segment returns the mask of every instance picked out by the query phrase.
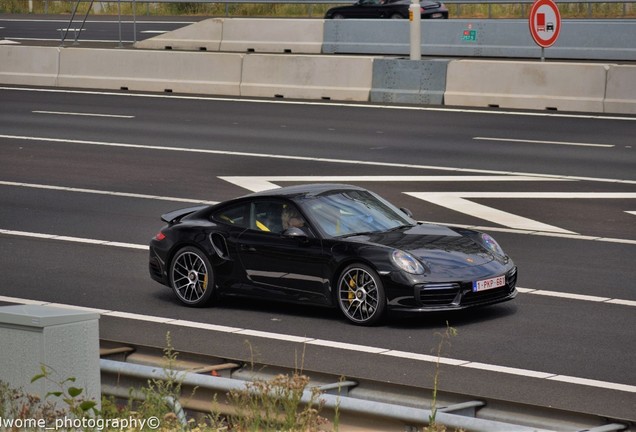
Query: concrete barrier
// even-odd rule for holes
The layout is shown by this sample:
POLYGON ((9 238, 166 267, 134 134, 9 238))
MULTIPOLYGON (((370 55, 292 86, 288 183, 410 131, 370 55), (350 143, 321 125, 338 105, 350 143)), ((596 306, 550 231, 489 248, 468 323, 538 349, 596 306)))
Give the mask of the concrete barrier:
MULTIPOLYGON (((423 20, 421 26, 421 53, 425 56, 486 57, 511 58, 541 58, 541 48, 533 42, 526 19, 450 19, 446 20, 423 20)), ((630 20, 604 19, 563 20, 559 38, 553 46, 545 50, 545 57, 549 59, 631 61, 636 60, 636 25, 630 20)), ((410 51, 409 20, 374 20, 372 24, 367 20, 342 20, 325 20, 323 53, 336 53, 373 55, 386 54, 409 56, 410 51)))
POLYGON ((610 65, 608 71, 607 84, 604 108, 606 113, 636 114, 636 66, 628 65, 610 65))
POLYGON ((322 49, 324 29, 323 20, 264 19, 225 19, 223 27, 223 36, 221 44, 221 51, 240 52, 287 53, 320 54, 322 49))
POLYGON ((296 55, 292 56, 257 54, 245 55, 243 63, 243 72, 241 82, 241 96, 270 97, 279 97, 303 99, 322 99, 368 101, 372 82, 373 62, 373 57, 344 57, 296 55))
POLYGON ((400 103, 421 104, 431 105, 429 104, 441 105, 444 101, 444 93, 446 86, 446 79, 447 67, 449 60, 443 59, 416 61, 397 59, 375 59, 373 65, 373 81, 370 96, 370 102, 400 103))
POLYGON ((19 85, 56 86, 59 63, 59 48, 55 47, 25 47, 17 45, 0 45, 0 82, 4 84, 19 85))
POLYGON ((220 51, 223 27, 223 19, 218 18, 214 18, 198 22, 176 30, 151 38, 134 43, 136 48, 145 49, 167 49, 184 50, 207 51, 220 51))
POLYGON ((446 91, 444 96, 446 105, 472 106, 495 106, 499 107, 540 110, 551 109, 567 111, 604 112, 605 89, 608 65, 598 64, 536 62, 457 60, 449 63, 447 76, 446 91))
POLYGON ((142 91, 214 94, 238 96, 240 87, 242 54, 174 52, 164 51, 144 51, 109 49, 96 49, 69 48, 61 50, 58 84, 63 87, 97 88, 106 89, 122 89, 142 91))

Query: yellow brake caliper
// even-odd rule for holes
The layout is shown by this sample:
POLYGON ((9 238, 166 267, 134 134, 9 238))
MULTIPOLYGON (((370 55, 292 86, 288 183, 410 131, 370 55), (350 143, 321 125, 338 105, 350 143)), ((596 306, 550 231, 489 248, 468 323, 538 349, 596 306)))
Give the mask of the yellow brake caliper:
POLYGON ((350 303, 355 299, 355 294, 354 290, 356 287, 356 283, 355 279, 352 278, 349 283, 350 289, 348 292, 348 299, 350 303))

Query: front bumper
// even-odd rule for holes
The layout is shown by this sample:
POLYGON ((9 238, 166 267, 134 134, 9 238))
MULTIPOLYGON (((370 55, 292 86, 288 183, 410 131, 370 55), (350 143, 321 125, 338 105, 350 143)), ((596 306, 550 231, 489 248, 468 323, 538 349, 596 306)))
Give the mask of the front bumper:
POLYGON ((458 310, 479 306, 483 306, 508 301, 514 299, 518 293, 516 289, 517 277, 517 268, 513 267, 506 274, 506 284, 501 287, 484 291, 474 292, 472 288, 472 282, 423 283, 414 285, 412 298, 397 298, 393 301, 389 301, 388 308, 393 311, 418 312, 424 312, 458 310))

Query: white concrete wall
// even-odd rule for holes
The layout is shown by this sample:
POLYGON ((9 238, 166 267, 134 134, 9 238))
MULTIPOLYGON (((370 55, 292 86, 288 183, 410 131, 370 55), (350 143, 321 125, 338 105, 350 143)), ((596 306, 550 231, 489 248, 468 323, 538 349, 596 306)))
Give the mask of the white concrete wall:
POLYGON ((157 49, 161 50, 165 49, 182 50, 209 51, 220 51, 220 47, 223 33, 223 23, 224 19, 218 18, 214 18, 198 22, 176 30, 141 41, 135 43, 135 48, 146 49, 157 49))
POLYGON ((221 51, 238 52, 291 53, 320 54, 322 49, 324 28, 323 20, 262 19, 225 19, 223 27, 223 33, 221 45, 221 51))
POLYGON ((241 96, 270 97, 279 97, 305 99, 322 99, 368 101, 372 82, 373 58, 369 57, 343 57, 298 55, 294 56, 280 55, 253 54, 244 56, 243 69, 241 84, 241 96))
MULTIPOLYGON (((354 56, 197 52, 156 50, 96 49, 69 47, 42 47, 11 45, 0 45, 0 84, 32 85, 141 91, 191 93, 242 96, 369 101, 373 83, 373 57, 354 56)), ((494 106, 522 109, 634 114, 636 110, 636 66, 532 61, 453 60, 448 63, 443 104, 461 106, 494 106)))
POLYGON ((105 89, 120 89, 125 88, 132 91, 176 92, 230 95, 238 96, 241 74, 242 54, 180 52, 135 50, 69 48, 61 50, 58 85, 64 87, 96 88, 105 89))
POLYGON ((496 106, 507 108, 532 109, 536 110, 555 109, 565 111, 603 112, 608 65, 597 64, 543 62, 489 61, 481 60, 456 60, 449 63, 447 72, 446 89, 444 97, 445 105, 474 106, 496 106))
POLYGON ((59 64, 59 53, 60 49, 56 47, 25 47, 18 45, 0 45, 0 82, 4 84, 21 85, 52 86, 56 86, 59 64))
POLYGON ((613 113, 636 114, 636 66, 632 65, 611 65, 608 72, 607 85, 604 107, 605 112, 613 113))

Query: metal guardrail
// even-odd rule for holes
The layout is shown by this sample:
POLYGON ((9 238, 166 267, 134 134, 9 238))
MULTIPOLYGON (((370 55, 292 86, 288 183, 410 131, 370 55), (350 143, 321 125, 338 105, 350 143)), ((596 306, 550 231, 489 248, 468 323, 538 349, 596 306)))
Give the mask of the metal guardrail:
MULTIPOLYGON (((181 384, 184 395, 190 395, 179 402, 175 401, 175 411, 182 408, 209 414, 212 407, 210 401, 215 400, 217 408, 227 407, 228 402, 224 397, 230 390, 246 390, 246 383, 254 380, 268 381, 278 374, 290 374, 296 372, 280 368, 272 367, 265 370, 262 365, 244 365, 228 362, 224 359, 181 353, 179 359, 173 365, 176 370, 167 371, 165 361, 157 348, 127 346, 123 347, 117 343, 102 341, 103 346, 112 346, 107 349, 102 348, 100 364, 103 394, 126 399, 132 397, 143 399, 143 392, 137 391, 150 380, 176 379, 181 384)), ((529 432, 566 431, 611 432, 631 430, 629 422, 613 421, 586 414, 568 413, 506 403, 502 405, 496 401, 475 400, 457 395, 439 395, 436 421, 448 427, 469 432, 529 432)), ((311 376, 310 384, 303 394, 302 403, 312 402, 312 386, 320 390, 324 413, 339 412, 343 419, 348 416, 348 423, 357 419, 375 418, 382 425, 391 424, 409 430, 418 430, 427 423, 432 410, 421 408, 430 401, 421 399, 421 392, 415 392, 402 386, 395 388, 391 384, 349 381, 333 376, 302 371, 303 375, 311 376)))
MULTIPOLYGON (((133 10, 136 4, 143 4, 147 10, 153 4, 225 4, 225 17, 230 17, 230 7, 234 5, 267 4, 305 5, 308 9, 308 17, 313 17, 312 9, 314 5, 345 5, 353 3, 353 1, 341 0, 117 0, 115 1, 97 1, 98 4, 109 3, 117 3, 119 9, 122 2, 132 4, 133 10)), ((440 0, 447 5, 454 5, 457 9, 457 14, 461 13, 462 8, 483 5, 487 6, 487 19, 492 18, 492 6, 521 5, 519 18, 527 18, 527 8, 536 0, 440 0)), ((622 17, 632 16, 636 14, 635 0, 568 0, 556 1, 559 6, 574 5, 587 5, 587 19, 594 16, 593 8, 597 5, 607 4, 622 5, 622 17)), ((77 4, 91 2, 95 2, 95 0, 69 0, 77 4)), ((44 12, 48 14, 48 4, 50 0, 44 0, 44 12)))

